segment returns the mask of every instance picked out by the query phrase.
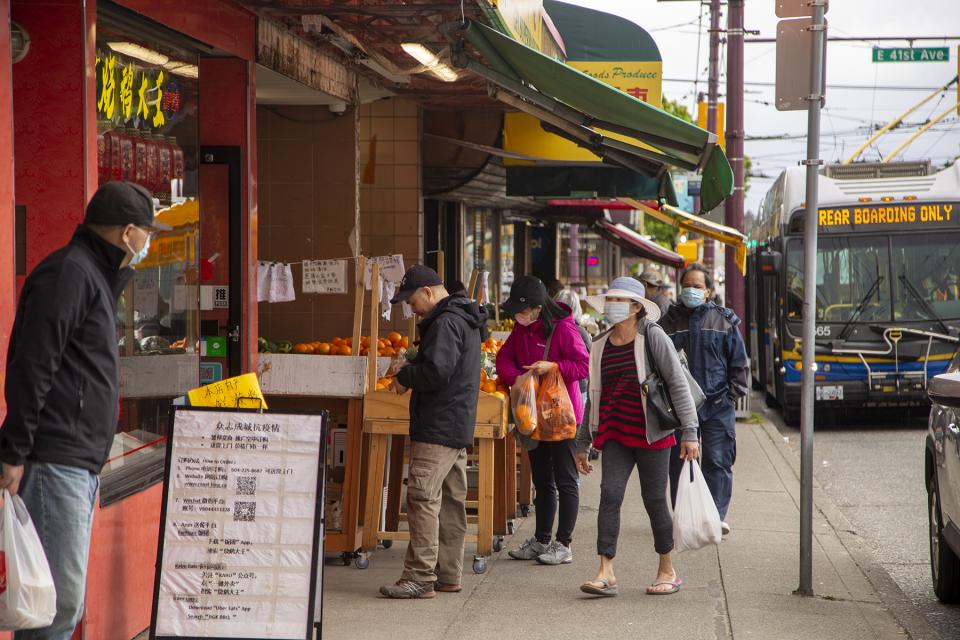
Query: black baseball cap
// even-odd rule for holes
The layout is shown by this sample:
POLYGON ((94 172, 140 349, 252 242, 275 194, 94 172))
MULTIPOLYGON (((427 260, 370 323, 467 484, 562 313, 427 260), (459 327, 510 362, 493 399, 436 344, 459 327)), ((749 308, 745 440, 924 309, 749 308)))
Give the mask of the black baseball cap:
POLYGON ((124 226, 129 224, 161 231, 172 230, 171 226, 155 221, 152 194, 140 185, 125 181, 110 181, 101 186, 95 193, 87 206, 84 223, 114 226, 124 226))
POLYGON ((415 265, 406 271, 400 283, 399 289, 391 300, 391 304, 395 304, 407 301, 414 292, 423 287, 429 287, 438 286, 444 283, 436 271, 424 265, 415 265))
POLYGON ((502 310, 508 315, 512 316, 528 308, 540 306, 546 303, 548 296, 546 288, 543 282, 535 276, 527 275, 515 281, 511 287, 509 298, 501 306, 502 310))

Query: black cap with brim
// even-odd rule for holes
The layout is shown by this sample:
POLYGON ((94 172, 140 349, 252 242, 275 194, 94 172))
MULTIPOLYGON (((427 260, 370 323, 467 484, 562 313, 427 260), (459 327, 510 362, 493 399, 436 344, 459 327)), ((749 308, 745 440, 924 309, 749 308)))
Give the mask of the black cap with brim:
POLYGON ((506 315, 514 316, 525 309, 544 305, 548 297, 545 285, 540 279, 531 275, 520 277, 511 287, 510 296, 500 307, 506 315))
POLYGON ((424 265, 415 265, 406 271, 406 272, 395 295, 390 300, 391 304, 395 304, 407 301, 415 291, 423 287, 431 287, 442 285, 443 281, 439 276, 436 271, 424 265))
POLYGON ((111 181, 101 186, 95 193, 87 206, 84 223, 111 226, 124 226, 130 224, 158 231, 169 231, 173 227, 156 221, 154 215, 153 199, 151 193, 139 184, 123 181, 111 181))

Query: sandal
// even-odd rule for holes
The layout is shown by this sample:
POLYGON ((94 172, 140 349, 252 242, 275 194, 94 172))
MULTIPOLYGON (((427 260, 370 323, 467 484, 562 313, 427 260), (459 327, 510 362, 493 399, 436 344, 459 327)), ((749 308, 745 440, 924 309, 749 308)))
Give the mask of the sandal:
POLYGON ((673 580, 659 580, 655 582, 647 588, 646 593, 649 595, 670 595, 678 592, 682 584, 682 580, 678 577, 673 580), (671 585, 671 588, 666 590, 656 590, 656 587, 663 585, 671 585))
POLYGON ((608 597, 615 596, 618 594, 618 588, 617 584, 612 584, 606 579, 601 578, 582 584, 580 588, 582 592, 592 595, 608 597), (598 583, 602 585, 602 587, 597 587, 592 583, 598 583))

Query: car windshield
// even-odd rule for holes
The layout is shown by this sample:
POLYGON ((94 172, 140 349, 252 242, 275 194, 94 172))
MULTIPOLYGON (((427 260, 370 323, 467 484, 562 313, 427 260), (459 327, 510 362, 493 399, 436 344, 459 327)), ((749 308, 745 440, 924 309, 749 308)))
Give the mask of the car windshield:
MULTIPOLYGON (((817 321, 843 323, 852 320, 862 322, 889 321, 891 313, 889 254, 889 244, 886 236, 850 237, 819 237, 817 257, 817 321)), ((801 240, 795 239, 788 244, 787 267, 787 292, 786 307, 788 319, 799 320, 802 316, 803 284, 803 245, 801 240)))
POLYGON ((893 288, 895 301, 893 317, 897 320, 930 320, 960 318, 960 233, 939 233, 904 236, 894 236, 892 240, 893 288))

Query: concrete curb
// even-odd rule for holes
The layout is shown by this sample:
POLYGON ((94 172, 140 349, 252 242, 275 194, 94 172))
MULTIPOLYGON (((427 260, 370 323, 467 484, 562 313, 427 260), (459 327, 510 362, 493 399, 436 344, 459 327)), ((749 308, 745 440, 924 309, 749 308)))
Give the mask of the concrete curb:
MULTIPOLYGON (((853 560, 866 577, 883 603, 912 640, 942 640, 940 635, 931 627, 924 616, 918 611, 885 569, 875 559, 872 551, 862 537, 856 533, 853 526, 828 495, 814 482, 814 509, 823 516, 853 560)), ((761 427, 794 474, 799 492, 800 466, 799 455, 790 448, 777 428, 766 415, 759 414, 762 418, 761 427)))

